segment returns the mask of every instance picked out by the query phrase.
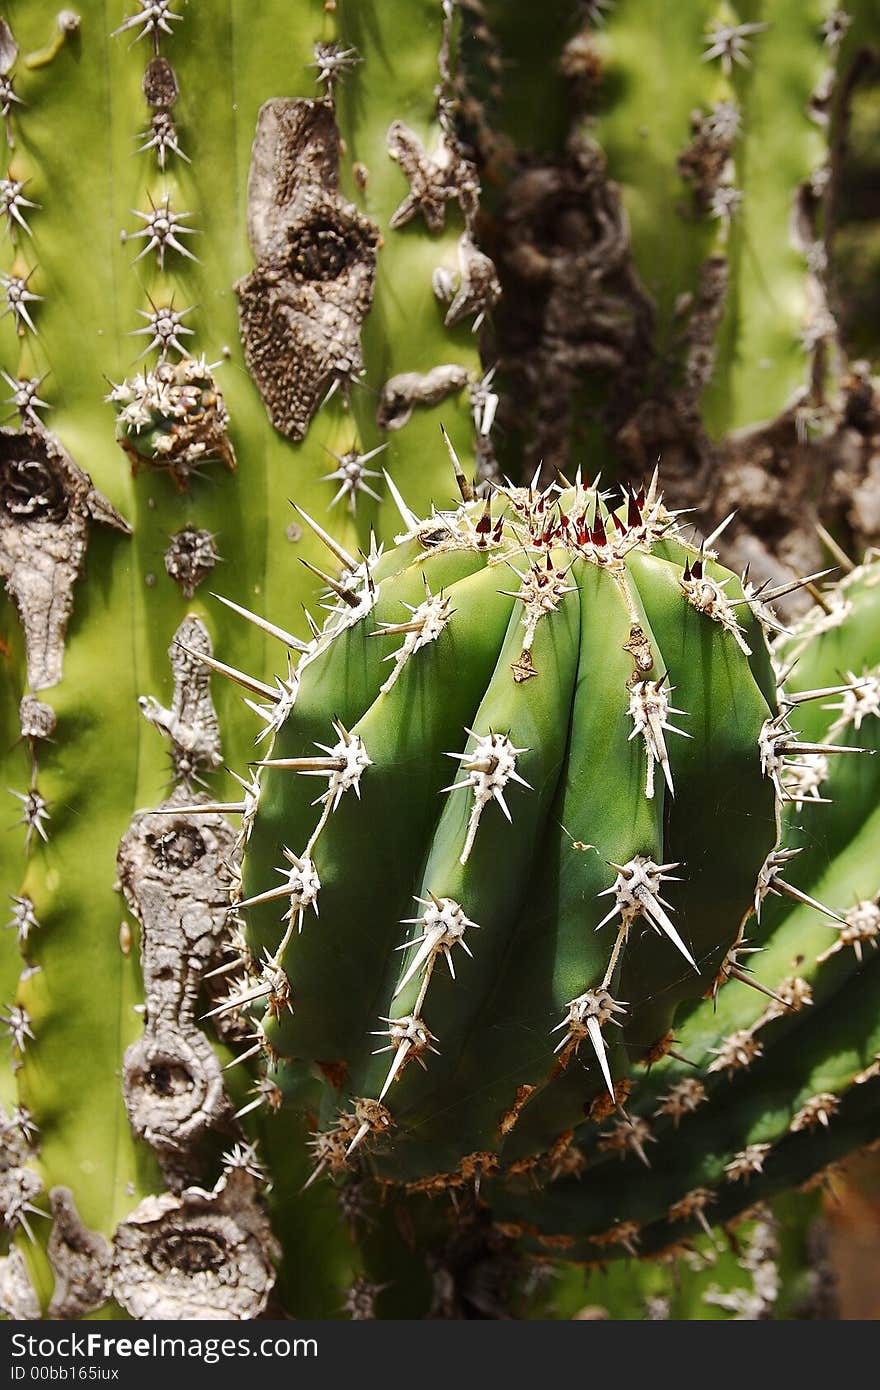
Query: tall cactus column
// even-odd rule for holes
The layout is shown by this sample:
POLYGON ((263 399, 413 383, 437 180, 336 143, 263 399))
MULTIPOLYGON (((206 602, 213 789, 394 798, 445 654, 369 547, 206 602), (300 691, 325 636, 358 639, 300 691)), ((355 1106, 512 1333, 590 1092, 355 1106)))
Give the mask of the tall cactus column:
POLYGON ((513 476, 522 452, 533 469, 543 458, 547 476, 584 464, 636 480, 662 456, 669 499, 697 507, 708 531, 736 509, 725 543, 728 562, 766 579, 776 558, 803 573, 820 568, 821 552, 813 527, 818 514, 856 528, 858 548, 874 541, 870 511, 871 437, 857 421, 875 388, 861 374, 850 376, 838 340, 827 260, 848 72, 872 34, 868 15, 831 4, 698 3, 674 8, 630 0, 524 10, 490 3, 467 6, 467 106, 487 177, 485 244, 496 255, 505 292, 498 315, 501 464, 513 476), (534 64, 537 49, 557 57, 534 64))
MULTIPOLYGON (((314 582, 296 563, 280 504, 290 491, 290 449, 267 427, 263 407, 242 366, 230 367, 239 422, 254 441, 239 475, 209 466, 195 477, 197 436, 188 457, 155 453, 144 447, 136 479, 116 443, 107 377, 121 385, 135 435, 150 392, 193 403, 217 427, 211 444, 232 458, 222 432, 223 408, 209 380, 187 379, 186 357, 204 347, 213 361, 237 350, 237 318, 232 282, 247 269, 242 191, 257 109, 264 95, 290 86, 291 74, 276 45, 240 44, 242 81, 254 94, 240 119, 226 97, 202 83, 203 63, 229 65, 234 33, 186 9, 187 46, 160 30, 161 53, 147 9, 135 6, 132 27, 121 4, 112 36, 104 12, 84 12, 79 25, 61 34, 49 7, 11 7, 7 17, 20 49, 12 71, 30 124, 15 122, 10 178, 39 209, 16 204, 31 234, 14 217, 7 274, 28 282, 23 314, 8 314, 2 326, 5 362, 14 381, 49 374, 37 393, 51 409, 21 399, 22 429, 11 438, 4 475, 4 515, 12 514, 13 561, 42 523, 40 553, 64 521, 76 547, 91 533, 91 562, 76 591, 61 684, 30 683, 56 717, 51 742, 40 743, 38 790, 49 812, 29 829, 30 865, 23 854, 26 826, 4 834, 3 876, 29 960, 37 968, 6 1001, 15 1058, 25 1048, 15 1103, 31 1111, 40 1129, 40 1172, 46 1186, 67 1185, 86 1224, 109 1235, 146 1192, 162 1187, 146 1147, 133 1141, 122 1101, 120 1070, 125 1049, 140 1033, 136 927, 114 890, 117 845, 136 807, 156 806, 169 782, 163 742, 138 713, 138 696, 163 696, 144 708, 162 728, 161 708, 173 706, 167 649, 202 582, 222 554, 225 592, 251 603, 263 583, 270 477, 274 479, 278 574, 308 596, 314 582), (29 460, 39 411, 71 454, 29 460), (92 520, 111 521, 123 512, 134 527, 134 541, 106 540, 92 520), (240 181, 212 176, 238 147, 240 181), (118 504, 118 514, 91 488, 90 477, 118 504), (93 145, 104 157, 72 157, 93 145), (64 513, 64 487, 73 497, 64 513)), ((5 675, 15 696, 3 708, 16 710, 26 665, 12 604, 4 607, 5 675)), ((7 741, 13 753, 4 781, 24 795, 32 789, 29 744, 15 746, 17 718, 7 741)), ((251 734, 238 699, 224 701, 231 748, 244 755, 251 734)), ((212 770, 177 724, 173 745, 199 774, 212 770)), ((154 439, 160 446, 179 430, 179 415, 164 416, 161 402, 154 439)), ((12 988, 22 967, 13 930, 3 940, 12 988)), ((299 53, 300 72, 312 58, 312 18, 304 17, 299 53)), ((247 647, 247 662, 261 664, 263 635, 257 631, 247 647)), ((41 1290, 50 1289, 44 1265, 38 1268, 41 1290)), ((288 23, 287 9, 279 6, 273 22, 288 23)), ((58 631, 52 652, 60 675, 58 631)))
MULTIPOLYGON (((90 538, 92 559, 76 592, 61 683, 27 706, 29 742, 17 744, 24 642, 11 605, 4 612, 4 679, 11 682, 8 783, 33 824, 12 830, 2 864, 15 929, 4 938, 8 1027, 25 1060, 7 1105, 31 1108, 42 1130, 40 1168, 46 1187, 66 1185, 87 1225, 109 1236, 141 1197, 160 1186, 145 1146, 131 1139, 118 1083, 124 1053, 162 1015, 154 998, 139 1019, 138 926, 149 976, 158 920, 124 846, 119 871, 131 917, 113 891, 117 845, 137 808, 156 808, 176 782, 178 800, 233 803, 243 791, 218 770, 223 755, 240 765, 259 726, 233 691, 217 691, 221 744, 203 677, 181 672, 179 641, 203 654, 228 610, 201 602, 209 584, 257 616, 275 596, 314 601, 315 579, 297 561, 325 563, 287 498, 340 531, 350 549, 367 548, 371 526, 393 535, 400 513, 380 511, 381 464, 406 471, 426 497, 454 487, 438 425, 445 421, 467 467, 481 371, 469 322, 492 304, 491 264, 460 244, 473 215, 473 189, 442 170, 453 139, 451 119, 433 89, 449 87, 451 17, 432 5, 380 18, 383 27, 405 24, 422 65, 407 86, 380 73, 389 45, 342 6, 334 19, 317 2, 294 14, 282 3, 245 17, 234 7, 220 18, 186 5, 120 4, 109 18, 90 6, 57 24, 49 6, 10 6, 1 59, 21 107, 11 102, 5 285, 4 358, 22 425, 11 439, 9 565, 26 550, 38 503, 55 526, 60 501, 26 454, 44 415, 53 433, 51 467, 76 494, 68 522, 90 538), (349 368, 331 372, 297 428, 274 428, 252 349, 245 287, 266 259, 256 235, 261 109, 268 100, 311 111, 323 124, 316 172, 337 209, 359 203, 367 240, 382 245, 372 327, 359 342, 369 295, 351 326, 349 368), (393 216, 424 173, 437 186, 442 216, 393 216), (398 121, 398 155, 414 132, 431 159, 392 158, 388 130, 398 121), (32 796, 30 741, 52 723, 54 742, 40 744, 38 796, 32 796), (37 972, 20 983, 19 935, 37 972), (235 92, 203 80, 215 69, 231 72, 235 92), (125 542, 101 533, 102 521, 133 530, 125 542), (94 146, 107 154, 87 161, 71 154, 94 146)), ((343 1237, 332 1202, 317 1196, 296 1209, 295 1238, 327 1247, 343 1237)), ((265 627, 236 623, 224 661, 256 673, 255 703, 267 659, 265 627)), ((319 228, 292 268, 321 295, 333 250, 319 228)), ((160 816, 136 822, 156 853, 174 859, 160 816)), ((247 1077, 239 1069, 224 1082, 239 1109, 250 1107, 247 1077)), ((311 1283, 316 1312, 345 1296, 311 1283)), ((294 602, 292 648, 309 629, 294 602)), ((141 1121, 130 1085, 127 1098, 140 1135, 157 1138, 141 1121)), ((199 1175, 186 1157, 173 1184, 199 1175)), ((226 1141, 233 1168, 248 1147, 234 1144, 226 1141)))
MULTIPOLYGON (((110 522, 119 532, 129 529, 93 480, 126 509, 109 440, 104 471, 77 423, 79 346, 71 358, 70 341, 89 339, 93 379, 84 374, 92 420, 104 415, 94 339, 109 289, 109 210, 99 177, 71 188, 72 168, 58 161, 57 105, 76 68, 82 25, 13 6, 6 12, 17 55, 8 76, 22 96, 21 119, 9 123, 8 205, 4 293, 14 306, 3 322, 3 354, 21 425, 3 436, 3 572, 25 633, 22 653, 13 603, 4 608, 4 625, 20 663, 5 663, 5 710, 19 710, 24 745, 13 746, 4 782, 16 793, 25 825, 3 836, 4 887, 12 893, 25 969, 8 1011, 31 1021, 12 1040, 20 1108, 32 1115, 43 1181, 68 1180, 80 1190, 89 1219, 113 1223, 131 1204, 126 1188, 140 1182, 137 1159, 129 1140, 112 1061, 131 1023, 138 992, 135 964, 120 952, 120 915, 111 886, 115 798, 129 796, 136 771, 136 747, 108 735, 108 719, 127 727, 136 692, 128 662, 117 663, 117 678, 109 683, 97 653, 112 653, 126 631, 129 593, 127 542, 95 523, 110 522), (91 572, 127 596, 116 609, 81 577, 88 544, 91 572), (62 267, 78 256, 84 272, 80 299, 62 267), (91 223, 103 210, 107 224, 99 252, 91 223), (100 859, 102 845, 107 869, 103 882, 83 870, 100 859), (76 646, 83 623, 89 626, 91 644, 76 646)), ((86 142, 99 127, 99 112, 91 111, 86 142)), ((17 955, 14 932, 3 947, 17 955)))

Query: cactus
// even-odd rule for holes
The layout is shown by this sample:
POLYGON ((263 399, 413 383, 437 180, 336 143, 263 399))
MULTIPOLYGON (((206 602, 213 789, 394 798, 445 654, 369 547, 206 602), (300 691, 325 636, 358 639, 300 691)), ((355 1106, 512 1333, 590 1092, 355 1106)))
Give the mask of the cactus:
MULTIPOLYGON (((269 1002, 262 1028, 269 1057, 304 1059, 345 1080, 328 1094, 324 1114, 347 1113, 317 1136, 318 1169, 336 1165, 372 1134, 377 1171, 399 1181, 461 1181, 463 1171, 539 1155, 579 1119, 586 1098, 615 1093, 609 1059, 611 1023, 630 1047, 647 1051, 668 1031, 676 1003, 705 989, 738 936, 761 863, 774 844, 773 789, 761 773, 757 739, 771 713, 772 673, 759 626, 708 552, 686 546, 655 489, 629 497, 622 513, 607 512, 594 488, 579 485, 570 492, 504 491, 509 516, 477 501, 421 522, 409 512, 399 546, 355 571, 322 636, 298 668, 296 701, 259 766, 259 804, 245 813, 243 896, 251 953, 263 967, 257 991, 269 1002), (733 793, 747 818, 740 853, 712 862, 710 819, 697 810, 708 799, 733 793), (337 1016, 325 1006, 334 990, 350 1002, 337 1016), (682 861, 706 866, 706 875, 675 872, 682 861), (449 786, 445 756, 460 764, 449 786), (585 1074, 584 1043, 598 1063, 585 1074), (314 777, 327 780, 316 800, 314 777)), ((283 1060, 269 1073, 286 1089, 283 1060)))
MULTIPOLYGON (((469 1307, 467 1268, 487 1259, 503 1283, 518 1251, 591 1259, 659 1247, 702 1224, 668 1215, 711 1170, 724 1071, 710 1073, 692 1165, 669 1143, 641 1147, 678 1173, 644 1186, 643 1231, 615 1244, 588 1202, 618 1201, 625 1234, 633 1165, 598 1147, 626 1113, 635 1136, 690 1054, 752 1027, 768 1000, 729 1006, 744 970, 735 958, 759 867, 776 846, 809 848, 772 881, 849 912, 835 866, 869 861, 872 796, 861 757, 834 761, 835 805, 811 804, 821 753, 801 755, 804 796, 775 823, 773 783, 753 757, 761 730, 780 708, 761 626, 769 589, 743 587, 712 555, 765 581, 771 554, 816 571, 819 541, 782 523, 776 501, 816 495, 845 447, 825 519, 869 536, 872 382, 837 358, 820 246, 829 225, 821 175, 834 148, 835 85, 866 33, 867 5, 834 28, 832 6, 780 4, 773 16, 701 3, 661 23, 637 4, 524 7, 436 0, 208 6, 123 0, 71 10, 11 0, 0 20, 0 100, 8 157, 1 182, 0 353, 14 426, 0 430, 0 569, 8 594, 0 634, 0 730, 11 827, 0 852, 2 1016, 14 1065, 0 1079, 0 1207, 14 1241, 0 1268, 0 1302, 11 1316, 254 1316, 267 1306, 306 1315, 416 1315, 435 1309, 469 1307), (562 170, 562 195, 612 233, 607 260, 565 263, 553 298, 574 363, 516 317, 537 292, 522 268, 556 230, 525 197, 536 152, 562 170), (670 508, 707 489, 704 554, 637 478, 660 447, 670 508), (235 1278, 156 1277, 155 1248, 187 1248, 191 1232, 235 1278), (630 483, 621 510, 594 485, 545 489, 554 463, 573 476, 581 462, 630 483), (745 469, 763 449, 776 500, 764 517, 745 469), (718 842, 718 789, 745 814, 734 844, 718 842), (453 1224, 414 1189, 438 1185, 465 1199, 453 1224), (586 1161, 605 1176, 582 1209, 567 1176, 586 1161), (602 823, 588 830, 579 782, 606 798, 602 823), (280 889, 285 896, 246 908, 248 939, 229 902, 280 889), (791 438, 797 438, 797 487, 777 483, 791 438), (699 996, 725 976, 716 1026, 699 996), (390 1214, 402 1206, 419 1239, 402 1243, 390 1214), (543 489, 524 490, 547 439, 543 489), (741 129, 714 129, 736 101, 741 129), (787 211, 799 189, 797 236, 790 242, 787 211), (448 454, 463 496, 451 511, 448 454), (301 604, 334 609, 322 629, 301 604), (687 75, 670 95, 666 58, 687 75), (309 1179, 353 1167, 336 1186, 309 1179), (743 518, 719 525, 744 492, 743 518)), ((706 1209, 720 1220, 874 1135, 847 1047, 870 1040, 870 936, 863 971, 847 945, 816 967, 813 1011, 761 1025, 769 1087, 784 1122, 823 1090, 843 1096, 830 1125, 779 1142, 780 1160, 706 1209), (836 1071, 801 1097, 784 1059, 807 1039, 797 1084, 828 1066, 833 1003, 847 1005, 836 1071)), ((847 583, 846 665, 811 682, 857 689, 871 650, 858 576, 847 583)), ((808 915, 768 896, 761 915, 770 943, 755 976, 778 993, 780 944, 808 915)), ((735 1077, 737 1132, 767 1143, 748 1081, 735 1077)), ((827 731, 798 703, 789 724, 821 746, 827 731)), ((804 690, 805 654, 787 684, 804 690)))
POLYGON ((473 499, 421 521, 400 501, 405 528, 394 549, 360 564, 346 556, 331 618, 298 668, 295 702, 278 717, 243 820, 244 863, 237 910, 248 922, 243 978, 226 1001, 256 1008, 254 1038, 266 1061, 265 1099, 322 1117, 312 1140, 313 1180, 328 1175, 361 1193, 373 1183, 405 1187, 412 1216, 432 1225, 418 1194, 475 1187, 501 1234, 541 1257, 585 1261, 680 1250, 711 1222, 740 1220, 757 1203, 815 1176, 875 1136, 877 963, 861 957, 876 935, 874 747, 877 565, 868 563, 818 595, 818 604, 789 635, 770 607, 798 585, 742 587, 712 559, 711 544, 689 544, 654 489, 628 496, 616 511, 580 480, 572 489, 498 489, 496 507, 473 499), (744 809, 744 834, 715 862, 716 825, 690 808, 689 797, 744 809), (460 763, 460 779, 444 786, 443 754, 460 763), (333 996, 348 1001, 339 1014, 317 1004, 333 996), (516 589, 498 588, 509 568, 517 569, 516 589), (801 868, 799 838, 816 851, 801 868), (771 662, 765 631, 780 633, 771 662), (614 919, 613 944, 596 933, 614 919), (469 741, 454 752, 459 725, 469 741))

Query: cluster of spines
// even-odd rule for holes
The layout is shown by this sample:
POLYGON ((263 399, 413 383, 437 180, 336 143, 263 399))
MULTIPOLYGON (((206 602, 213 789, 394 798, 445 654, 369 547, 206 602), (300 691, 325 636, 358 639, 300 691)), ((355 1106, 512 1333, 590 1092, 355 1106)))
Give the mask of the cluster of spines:
MULTIPOLYGON (((678 1253, 687 1249, 694 1224, 707 1231, 706 1209, 717 1205, 735 1217, 752 1203, 755 1183, 763 1192, 775 1190, 765 1186, 765 1166, 770 1159, 792 1151, 781 1144, 788 1138, 805 1140, 798 1149, 800 1180, 807 1189, 838 1166, 835 1160, 813 1160, 807 1145, 811 1136, 822 1134, 834 1143, 837 1122, 850 1099, 858 1103, 858 1091, 880 1077, 880 1061, 860 1068, 844 1062, 833 1082, 834 1088, 800 1096, 790 1077, 779 1103, 778 1129, 768 1138, 747 1138, 739 1150, 712 1165, 700 1164, 701 1181, 663 1208, 662 1201, 650 1216, 642 1203, 639 1219, 627 1218, 609 1229, 588 1233, 583 1242, 569 1241, 569 1247, 580 1246, 580 1257, 602 1263, 602 1248, 618 1243, 620 1232, 625 1229, 628 1245, 678 1253)), ((696 1112, 715 1099, 707 1114, 717 1115, 724 1102, 710 1093, 709 1084, 716 1082, 715 1072, 730 1076, 759 1060, 762 1048, 755 1035, 761 1026, 778 1018, 786 1009, 768 1010, 755 1024, 726 1040, 704 1078, 685 1076, 658 1098, 657 1117, 671 1121, 673 1133, 696 1112)), ((680 1138, 652 1125, 646 1116, 636 1113, 618 1120, 597 1135, 593 1151, 582 1142, 572 1148, 572 1160, 557 1170, 548 1164, 548 1181, 590 1170, 596 1183, 601 1183, 600 1167, 604 1155, 632 1156, 650 1167, 649 1143, 680 1146, 680 1138)), ((779 985, 789 993, 792 1008, 813 1002, 804 981, 790 981, 779 985)), ((538 1206, 538 1221, 531 1229, 539 1248, 555 1248, 538 1206)), ((686 1185, 689 1165, 684 1163, 678 1183, 686 1185)), ((704 1127, 700 1143, 708 1138, 704 1127)))

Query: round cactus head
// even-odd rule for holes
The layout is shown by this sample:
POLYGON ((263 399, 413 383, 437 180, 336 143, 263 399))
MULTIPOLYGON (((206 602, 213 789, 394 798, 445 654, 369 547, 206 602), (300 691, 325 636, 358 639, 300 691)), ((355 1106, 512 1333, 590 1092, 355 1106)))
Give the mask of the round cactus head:
MULTIPOLYGON (((147 462, 169 470, 176 484, 184 491, 191 474, 208 461, 219 459, 230 468, 235 468, 235 456, 226 433, 229 417, 207 361, 184 355, 176 364, 164 359, 155 366, 114 387, 109 396, 117 411, 117 439, 136 469, 140 463, 147 462)), ((158 342, 164 343, 161 333, 170 331, 174 343, 174 329, 166 329, 176 317, 171 310, 156 311, 150 317, 158 342)))
POLYGON ((381 1178, 420 1184, 459 1182, 476 1172, 525 1166, 563 1140, 586 1114, 623 1105, 628 1064, 668 1050, 676 1005, 710 991, 753 903, 757 873, 776 840, 773 785, 761 765, 760 731, 775 714, 775 684, 763 630, 738 580, 716 563, 710 544, 691 545, 652 484, 613 504, 595 486, 501 489, 483 501, 462 480, 463 503, 421 521, 400 501, 404 529, 392 548, 357 563, 333 546, 343 572, 331 582, 330 618, 266 710, 272 745, 257 767, 244 820, 241 903, 259 982, 248 985, 271 1077, 291 1103, 305 1103, 304 1077, 321 1078, 323 1109, 314 1148, 321 1171, 367 1160, 381 1178))

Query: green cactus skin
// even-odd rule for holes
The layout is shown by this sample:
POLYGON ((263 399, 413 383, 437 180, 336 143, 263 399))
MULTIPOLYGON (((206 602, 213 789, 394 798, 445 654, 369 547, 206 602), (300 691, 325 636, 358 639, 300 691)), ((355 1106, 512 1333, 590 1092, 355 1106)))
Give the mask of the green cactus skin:
MULTIPOLYGON (((483 301, 475 291, 469 302, 476 305, 447 327, 444 322, 452 306, 440 301, 432 285, 437 270, 444 270, 459 290, 459 243, 473 217, 454 197, 444 204, 441 227, 430 227, 418 209, 404 225, 390 225, 411 189, 402 167, 389 156, 389 131, 395 121, 405 123, 429 155, 439 155, 445 138, 436 93, 449 97, 437 68, 444 41, 444 8, 433 0, 374 0, 369 4, 345 0, 336 6, 337 37, 343 48, 354 47, 363 59, 338 90, 338 118, 346 154, 341 170, 341 189, 379 226, 382 236, 373 306, 363 326, 364 389, 352 392, 351 411, 363 449, 387 446, 373 467, 385 467, 405 490, 410 504, 422 512, 449 491, 448 464, 436 445, 441 422, 446 428, 469 475, 476 470, 475 421, 480 396, 472 395, 483 374, 474 322, 480 313, 491 312, 492 296, 483 301), (457 364, 467 373, 471 386, 432 405, 419 405, 403 427, 385 432, 377 427, 377 399, 385 382, 401 373, 426 373, 443 364, 457 364), (405 65, 396 59, 406 53, 405 65)), ((380 539, 390 539, 398 520, 383 509, 376 525, 380 539)), ((454 62, 458 21, 455 7, 450 7, 450 61, 454 62)), ((349 536, 335 523, 333 533, 349 545, 349 536)), ((337 451, 349 447, 350 436, 338 438, 337 451)), ((378 518, 366 508, 367 517, 374 525, 378 518)))
POLYGON ((742 133, 735 146, 733 183, 744 197, 730 220, 729 238, 725 238, 725 218, 717 220, 720 251, 726 239, 732 281, 719 337, 719 359, 704 409, 712 435, 777 416, 810 381, 814 354, 830 337, 821 268, 810 262, 811 236, 817 245, 821 227, 792 229, 798 196, 815 184, 815 198, 821 199, 818 177, 828 161, 827 122, 817 116, 815 99, 837 54, 825 41, 821 25, 832 7, 816 0, 811 4, 751 5, 713 11, 711 21, 767 25, 746 40, 749 68, 733 62, 728 82, 718 74, 718 60, 707 63, 716 84, 715 100, 734 98, 742 105, 742 133))
MULTIPOLYGON (((818 606, 805 616, 792 636, 780 639, 774 656, 783 674, 798 659, 784 685, 786 697, 818 689, 837 689, 844 682, 840 693, 791 705, 788 721, 799 737, 814 743, 862 749, 862 756, 813 755, 804 759, 808 777, 815 769, 828 775, 820 781, 799 786, 804 800, 794 799, 783 808, 782 845, 799 853, 785 868, 785 878, 798 890, 843 916, 874 900, 878 890, 876 865, 878 781, 878 721, 876 705, 878 586, 877 562, 853 570, 823 601, 831 613, 818 606)), ((816 1003, 831 999, 870 951, 872 938, 869 906, 859 916, 864 936, 806 904, 772 896, 766 897, 760 923, 746 930, 761 953, 754 959, 755 979, 773 989, 793 973, 792 961, 800 959, 795 974, 807 983, 816 1003)), ((681 1049, 698 1062, 705 1058, 708 1040, 751 1025, 765 1010, 757 996, 737 1004, 733 987, 721 990, 712 1006, 702 1004, 689 1016, 681 1049)), ((796 1021, 783 1016, 772 1024, 778 1032, 796 1021)), ((658 1067, 658 1084, 666 1079, 658 1067)))
MULTIPOLYGON (((705 990, 738 934, 761 862, 775 841, 774 797, 755 751, 773 683, 766 644, 746 602, 728 607, 732 578, 683 542, 655 493, 640 494, 612 521, 590 487, 567 493, 502 491, 507 519, 476 502, 420 523, 411 514, 399 550, 362 566, 324 632, 298 669, 297 696, 260 774, 259 806, 248 827, 243 886, 251 952, 266 967, 258 987, 269 1005, 262 1027, 270 1057, 309 1059, 329 1079, 316 1149, 320 1171, 357 1147, 374 1125, 391 1129, 386 1141, 367 1146, 377 1173, 399 1181, 461 1180, 467 1168, 535 1158, 580 1120, 585 1100, 612 1086, 602 1025, 614 1021, 634 1055, 644 1055, 668 1029, 676 1004, 705 990), (675 889, 675 924, 660 902, 675 865, 711 863, 711 827, 693 808, 717 802, 722 785, 744 810, 741 853, 712 868, 711 883, 685 871, 675 889), (444 754, 461 762, 460 779, 438 806, 444 754), (371 1056, 383 1020, 403 1019, 400 1035, 384 1029, 392 1055, 371 1056), (667 674, 688 736, 665 735, 673 720, 667 674), (355 1099, 355 1114, 333 1123, 347 1096, 355 1099), (642 914, 640 902, 653 932, 627 931, 642 914), (428 1070, 403 1065, 410 1050, 428 1070), (327 1010, 330 996, 348 1001, 342 1010, 327 1010), (414 917, 415 932, 400 932, 404 917, 414 917), (596 1048, 598 1066, 577 1053, 596 1048), (514 590, 501 589, 512 565, 514 590), (721 926, 718 901, 730 904, 721 926)), ((303 1072, 282 1062, 268 1073, 295 1102, 303 1072)))

